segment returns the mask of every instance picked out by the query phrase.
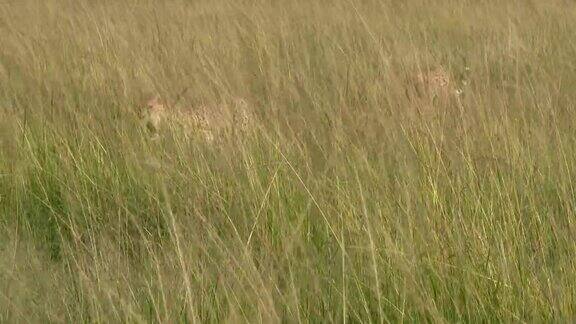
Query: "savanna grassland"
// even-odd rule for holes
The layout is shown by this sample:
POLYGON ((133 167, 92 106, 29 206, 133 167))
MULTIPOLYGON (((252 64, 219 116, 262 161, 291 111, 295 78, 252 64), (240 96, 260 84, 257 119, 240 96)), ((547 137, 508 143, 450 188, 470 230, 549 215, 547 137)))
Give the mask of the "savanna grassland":
POLYGON ((410 1, 342 0, 325 1, 141 0, 1 0, 0 5, 0 322, 222 322, 235 323, 316 322, 569 322, 576 317, 576 126, 576 5, 573 1, 419 0, 410 1), (253 112, 252 131, 209 142, 166 126, 154 140, 134 112, 150 93, 194 107, 244 98, 253 112), (452 79, 447 101, 413 91, 415 74, 440 66, 452 79))

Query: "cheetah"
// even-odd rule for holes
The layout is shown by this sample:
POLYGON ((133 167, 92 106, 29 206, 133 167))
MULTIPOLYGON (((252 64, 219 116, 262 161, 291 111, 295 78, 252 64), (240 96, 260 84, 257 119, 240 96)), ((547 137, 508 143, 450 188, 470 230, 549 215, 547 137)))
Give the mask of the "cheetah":
POLYGON ((434 100, 438 99, 441 100, 445 100, 455 93, 455 88, 452 80, 450 76, 443 68, 439 67, 431 70, 419 72, 415 77, 413 86, 414 86, 417 96, 421 98, 426 98, 434 100))
POLYGON ((146 101, 144 106, 140 107, 139 115, 143 123, 151 134, 153 139, 158 138, 162 129, 167 128, 173 131, 181 131, 186 138, 199 137, 208 142, 213 142, 228 135, 235 134, 249 130, 253 125, 253 115, 246 100, 242 98, 235 98, 229 103, 223 103, 215 105, 205 105, 184 108, 167 106, 157 95, 146 101))
POLYGON ((449 114, 449 111, 453 108, 464 109, 463 102, 464 89, 468 89, 468 77, 470 70, 467 66, 463 73, 455 77, 441 66, 437 66, 431 68, 423 69, 408 76, 404 85, 404 90, 407 98, 410 102, 410 112, 415 112, 420 116, 437 116, 449 114))
POLYGON ((164 104, 160 100, 159 96, 154 96, 146 101, 144 105, 138 107, 138 115, 141 120, 145 126, 154 136, 158 134, 160 130, 160 127, 165 117, 166 113, 166 108, 164 104))

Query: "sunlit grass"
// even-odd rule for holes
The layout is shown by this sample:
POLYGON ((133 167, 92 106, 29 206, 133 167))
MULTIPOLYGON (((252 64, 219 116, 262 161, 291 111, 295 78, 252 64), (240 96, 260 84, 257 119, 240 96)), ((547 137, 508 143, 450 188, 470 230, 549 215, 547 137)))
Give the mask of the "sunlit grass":
POLYGON ((570 321, 576 311, 575 191, 576 49, 576 6, 565 1, 331 1, 119 1, 23 0, 0 3, 0 314, 0 322, 379 322, 516 322, 570 321), (253 111, 254 131, 211 142, 167 125, 154 140, 139 118, 137 108, 149 93, 196 108, 244 98, 253 111), (413 90, 419 73, 440 66, 452 81, 446 98, 413 90))

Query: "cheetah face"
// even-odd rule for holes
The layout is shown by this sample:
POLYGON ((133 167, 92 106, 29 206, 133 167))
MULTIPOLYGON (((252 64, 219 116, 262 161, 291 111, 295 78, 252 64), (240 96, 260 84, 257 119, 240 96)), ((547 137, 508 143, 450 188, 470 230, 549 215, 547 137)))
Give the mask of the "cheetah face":
POLYGON ((165 107, 157 96, 152 98, 145 102, 145 104, 138 108, 138 113, 139 117, 148 130, 153 134, 157 134, 159 130, 165 114, 165 107))
POLYGON ((423 72, 419 73, 416 77, 416 85, 418 93, 422 96, 427 96, 432 98, 447 97, 451 92, 452 84, 451 79, 449 75, 445 70, 441 68, 437 68, 428 72, 423 72))

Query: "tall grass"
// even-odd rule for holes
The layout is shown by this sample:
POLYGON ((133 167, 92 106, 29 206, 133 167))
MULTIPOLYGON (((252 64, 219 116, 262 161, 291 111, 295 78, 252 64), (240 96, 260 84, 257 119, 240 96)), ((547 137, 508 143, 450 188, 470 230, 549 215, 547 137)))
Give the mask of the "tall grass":
POLYGON ((420 322, 540 322, 573 320, 576 313, 575 125, 576 81, 576 5, 569 1, 370 1, 347 0, 325 1, 193 1, 175 0, 153 1, 22 0, 0 2, 0 322, 420 322), (183 100, 191 105, 220 102, 239 96, 246 98, 256 113, 258 126, 254 134, 228 139, 215 145, 168 130, 153 142, 139 124, 134 109, 146 93, 158 93, 171 101, 186 88, 183 100), (441 102, 406 95, 413 74, 429 66, 443 66, 458 85, 469 67, 469 82, 459 100, 441 102))

